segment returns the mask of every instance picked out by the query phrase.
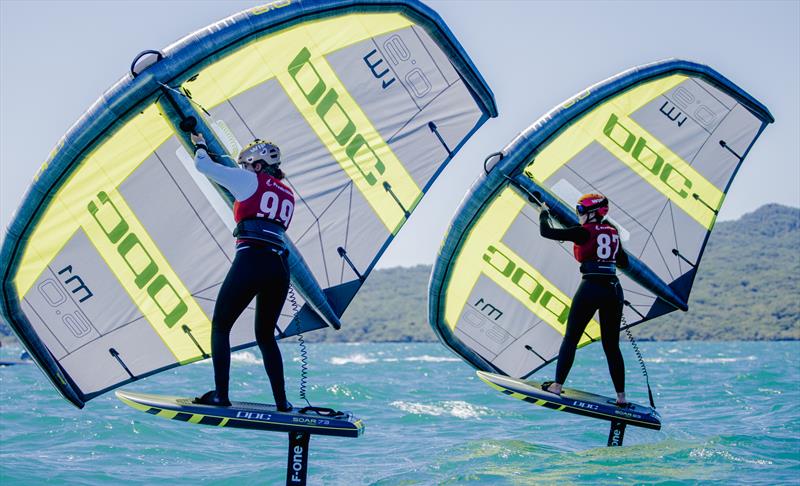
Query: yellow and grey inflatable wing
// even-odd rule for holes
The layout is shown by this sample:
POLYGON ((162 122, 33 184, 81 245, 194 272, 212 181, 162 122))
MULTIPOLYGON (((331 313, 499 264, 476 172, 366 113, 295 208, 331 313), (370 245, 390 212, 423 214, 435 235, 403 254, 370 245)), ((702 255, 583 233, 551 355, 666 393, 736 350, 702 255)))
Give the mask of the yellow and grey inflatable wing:
MULTIPOLYGON (((736 172, 761 133, 773 119, 767 108, 710 67, 684 61, 669 60, 635 68, 591 87, 551 111, 517 137, 499 153, 486 160, 485 171, 473 185, 453 219, 433 270, 429 291, 429 321, 443 343, 478 369, 524 379, 556 358, 565 329, 572 298, 581 279, 571 243, 559 243, 539 237, 539 204, 546 203, 560 226, 578 225, 574 207, 581 194, 600 192, 610 199, 610 219, 618 228, 631 265, 619 276, 626 296, 624 318, 629 327, 679 309, 687 311, 689 294, 704 250, 720 208, 736 172)), ((579 345, 585 345, 599 339, 599 324, 592 320, 579 345)))
MULTIPOLYGON (((77 406, 122 384, 209 356, 210 317, 220 285, 233 258, 231 196, 194 170, 186 124, 192 119, 218 163, 232 165, 239 150, 256 137, 268 138, 281 147, 285 172, 298 201, 289 233, 293 287, 297 290, 296 313, 288 305, 278 324, 280 338, 323 327, 334 326, 380 256, 453 154, 496 110, 490 89, 439 16, 418 1, 284 1, 243 11, 183 38, 162 51, 146 51, 135 59, 130 72, 101 97, 57 145, 31 185, 2 245, 2 314, 61 393, 77 406)), ((239 349, 254 344, 252 325, 234 326, 232 346, 239 349)), ((240 319, 252 322, 254 309, 248 308, 240 319)))

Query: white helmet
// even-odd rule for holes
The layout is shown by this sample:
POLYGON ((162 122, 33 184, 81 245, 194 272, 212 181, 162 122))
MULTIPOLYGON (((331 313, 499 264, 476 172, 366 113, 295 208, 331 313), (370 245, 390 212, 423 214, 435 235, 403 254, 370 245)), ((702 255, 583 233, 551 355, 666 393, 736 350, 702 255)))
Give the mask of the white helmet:
POLYGON ((260 139, 256 139, 241 150, 238 157, 238 163, 242 165, 246 164, 251 165, 259 161, 263 162, 268 166, 278 166, 281 162, 281 155, 279 147, 271 142, 265 141, 260 139))

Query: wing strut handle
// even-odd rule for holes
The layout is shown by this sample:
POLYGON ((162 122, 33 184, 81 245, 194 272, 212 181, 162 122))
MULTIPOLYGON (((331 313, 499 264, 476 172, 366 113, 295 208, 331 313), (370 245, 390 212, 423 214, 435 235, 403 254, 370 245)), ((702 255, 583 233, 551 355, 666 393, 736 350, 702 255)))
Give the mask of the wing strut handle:
MULTIPOLYGON (((685 299, 680 296, 650 268, 643 262, 627 251, 629 266, 620 270, 630 278, 668 304, 682 311, 688 311, 688 305, 685 299)), ((579 224, 578 218, 572 210, 557 197, 525 175, 519 174, 511 180, 515 186, 529 195, 535 195, 539 202, 547 204, 553 217, 561 224, 566 227, 574 226, 579 224)))
MULTIPOLYGON (((203 135, 213 160, 218 163, 232 167, 236 166, 234 160, 207 122, 208 118, 197 110, 194 104, 179 90, 162 84, 162 94, 157 103, 162 115, 171 125, 179 141, 190 154, 194 153, 194 147, 189 134, 193 132, 203 135)), ((341 323, 325 293, 301 254, 287 235, 286 242, 289 252, 289 263, 292 285, 303 298, 310 309, 328 325, 337 329, 341 328, 341 323)), ((213 185, 229 206, 233 206, 234 198, 227 190, 211 181, 213 185)))

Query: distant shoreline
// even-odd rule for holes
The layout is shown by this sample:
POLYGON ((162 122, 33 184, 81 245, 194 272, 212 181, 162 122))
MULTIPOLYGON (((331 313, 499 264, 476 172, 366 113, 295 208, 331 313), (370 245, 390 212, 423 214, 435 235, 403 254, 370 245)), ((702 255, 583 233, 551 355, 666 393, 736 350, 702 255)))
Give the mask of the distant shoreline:
MULTIPOLYGON (((711 235, 689 298, 690 312, 673 312, 633 328, 634 337, 641 342, 730 342, 734 341, 759 342, 800 341, 800 260, 796 249, 800 247, 800 209, 770 203, 734 221, 719 222, 711 235)), ((427 321, 427 288, 432 268, 429 264, 409 267, 394 267, 373 271, 342 317, 342 329, 337 331, 330 328, 306 333, 306 342, 391 343, 432 343, 439 342, 427 321)), ((12 331, 0 321, 0 341, 5 345, 16 341, 15 337, 2 335, 12 331)))

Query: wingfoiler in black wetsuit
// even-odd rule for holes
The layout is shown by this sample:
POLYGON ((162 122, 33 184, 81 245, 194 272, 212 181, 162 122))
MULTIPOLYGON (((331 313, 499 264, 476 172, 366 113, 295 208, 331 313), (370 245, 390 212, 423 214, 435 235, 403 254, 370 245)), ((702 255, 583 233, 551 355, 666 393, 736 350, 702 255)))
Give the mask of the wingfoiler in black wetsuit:
POLYGON ((625 383, 624 364, 619 345, 620 324, 623 304, 623 292, 616 274, 616 267, 625 268, 628 264, 627 255, 622 251, 617 230, 614 226, 604 221, 598 222, 588 222, 582 225, 563 229, 553 228, 550 224, 548 211, 541 211, 540 216, 540 235, 547 239, 574 242, 574 256, 581 264, 582 280, 574 296, 567 323, 566 332, 559 351, 555 381, 560 384, 564 383, 573 364, 576 350, 582 334, 595 312, 599 312, 602 345, 606 356, 611 377, 617 393, 623 393, 625 383))
POLYGON ((234 218, 237 223, 236 255, 220 289, 213 314, 211 340, 215 388, 198 399, 196 403, 229 406, 230 334, 235 321, 255 297, 255 339, 262 353, 264 363, 278 411, 291 410, 291 404, 287 401, 282 356, 274 335, 275 327, 288 292, 290 279, 284 233, 292 218, 294 207, 293 191, 277 177, 265 172, 255 173, 239 168, 228 167, 212 162, 204 146, 196 151, 195 163, 198 170, 230 191, 234 197, 234 218))
POLYGON ((274 336, 276 323, 288 292, 289 278, 287 255, 285 250, 275 246, 256 241, 240 240, 237 246, 237 252, 231 267, 220 289, 214 310, 212 322, 212 351, 215 380, 216 394, 223 402, 227 402, 229 386, 230 360, 230 333, 235 322, 251 301, 255 298, 255 338, 261 352, 275 401, 279 408, 287 408, 283 363, 281 353, 274 336))

